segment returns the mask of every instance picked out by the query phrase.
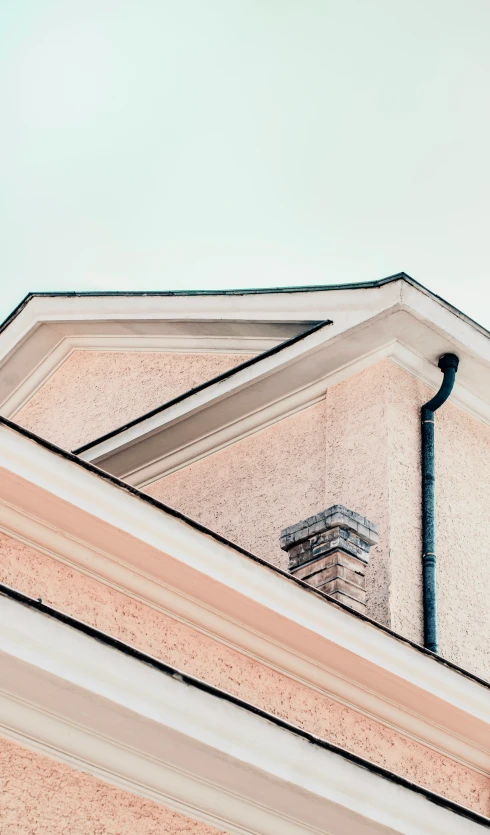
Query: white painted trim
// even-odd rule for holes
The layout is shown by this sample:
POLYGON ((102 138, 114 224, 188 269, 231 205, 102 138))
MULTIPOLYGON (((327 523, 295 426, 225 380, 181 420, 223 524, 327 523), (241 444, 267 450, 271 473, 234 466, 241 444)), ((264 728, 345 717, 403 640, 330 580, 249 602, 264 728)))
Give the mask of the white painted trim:
POLYGON ((400 785, 241 706, 141 662, 43 614, 4 597, 0 599, 0 724, 7 735, 76 767, 86 769, 137 794, 143 794, 234 833, 256 833, 262 835, 320 835, 383 835, 388 832, 406 835, 470 835, 487 831, 486 826, 430 801, 426 796, 400 785))
MULTIPOLYGON (((419 372, 424 382, 431 384, 438 357, 444 351, 456 351, 461 359, 455 394, 460 406, 485 423, 490 423, 490 341, 488 333, 451 307, 408 279, 399 279, 381 286, 247 295, 149 297, 145 296, 51 297, 34 297, 0 335, 0 364, 2 368, 0 387, 0 406, 5 416, 13 416, 32 396, 74 348, 78 350, 199 350, 199 345, 209 350, 255 353, 277 344, 305 328, 308 322, 333 318, 334 326, 328 333, 329 341, 344 335, 350 364, 390 342, 398 342, 419 356, 419 372), (416 326, 413 338, 405 327, 389 335, 383 332, 382 319, 395 310, 404 311, 416 326), (377 322, 377 341, 370 335, 367 346, 363 331, 369 322, 377 322), (212 334, 196 338, 196 328, 206 331, 206 324, 213 323, 212 334)), ((137 470, 155 463, 152 457, 128 470, 134 483, 143 484, 156 477, 137 470)), ((290 390, 282 394, 283 399, 309 386, 292 377, 290 390)), ((169 458, 162 474, 184 465, 169 458)), ((335 368, 339 369, 348 362, 341 359, 335 368)), ((220 448, 221 440, 217 437, 215 448, 220 448)), ((189 461, 197 459, 191 450, 189 461)), ((264 403, 252 411, 266 407, 264 403)))
POLYGON ((4 416, 12 417, 63 361, 63 352, 70 350, 70 340, 84 340, 85 349, 100 350, 100 340, 128 340, 127 350, 144 350, 150 336, 156 337, 168 334, 187 336, 208 330, 214 335, 229 338, 229 350, 261 351, 270 336, 278 344, 307 328, 309 323, 332 318, 332 310, 345 327, 367 316, 372 316, 400 300, 400 281, 378 288, 320 290, 313 292, 206 296, 119 296, 33 297, 0 334, 0 407, 4 416))
MULTIPOLYGON (((328 388, 392 355, 393 348, 390 343, 329 374, 321 380, 251 413, 210 433, 189 440, 166 455, 144 464, 130 472, 124 473, 124 480, 141 490, 161 478, 188 466, 216 452, 242 440, 274 424, 318 403, 325 398, 328 388)), ((103 450, 107 448, 115 452, 125 444, 126 434, 124 438, 115 437, 80 454, 82 460, 95 463, 108 472, 112 472, 111 459, 103 457, 103 450)), ((170 411, 166 414, 159 415, 163 431, 166 424, 178 420, 170 411)), ((181 419, 185 418, 186 408, 192 409, 193 403, 183 403, 180 412, 181 419)))
MULTIPOLYGON (((323 291, 296 293, 274 293, 270 295, 131 297, 34 297, 0 335, 0 365, 3 369, 0 388, 0 407, 4 416, 12 418, 68 356, 73 345, 82 346, 87 350, 108 350, 108 345, 121 346, 118 350, 157 350, 158 337, 169 328, 175 335, 177 327, 183 337, 195 333, 196 327, 212 323, 215 339, 209 341, 208 350, 226 350, 249 353, 260 352, 295 335, 320 319, 328 319, 332 309, 345 325, 357 321, 365 315, 375 315, 385 306, 400 299, 399 281, 371 293, 369 289, 323 291)), ((180 350, 195 350, 191 341, 182 338, 180 350)))
POLYGON ((437 358, 446 351, 457 350, 462 359, 451 401, 490 426, 490 367, 451 344, 448 335, 435 326, 435 312, 430 311, 433 318, 430 323, 403 302, 394 305, 368 320, 363 319, 345 330, 342 320, 320 330, 216 384, 210 386, 94 445, 80 453, 82 459, 93 463, 136 486, 142 487, 318 402, 330 387, 385 358, 390 358, 431 387, 439 388, 442 374, 437 367, 437 358))
POLYGON ((307 684, 433 748, 468 765, 488 773, 490 760, 490 701, 487 689, 375 626, 334 605, 299 584, 134 495, 54 453, 6 426, 0 426, 0 499, 0 525, 3 530, 118 589, 307 684))
POLYGON ((12 418, 71 354, 75 350, 142 352, 224 353, 257 354, 267 350, 307 328, 310 324, 305 321, 280 322, 259 320, 248 322, 237 320, 214 321, 191 319, 180 321, 160 308, 153 316, 148 309, 148 318, 131 319, 115 317, 106 321, 95 315, 91 318, 74 312, 49 315, 36 312, 36 299, 32 307, 28 306, 0 336, 0 365, 2 369, 2 384, 0 388, 0 403, 3 415, 12 418), (31 313, 26 321, 27 309, 31 313))
POLYGON ((2 403, 2 413, 11 419, 36 393, 69 357, 75 351, 99 351, 122 352, 210 353, 256 354, 268 350, 278 344, 277 338, 269 337, 214 337, 196 336, 192 337, 129 335, 114 336, 110 335, 80 335, 62 338, 58 345, 28 374, 2 403))

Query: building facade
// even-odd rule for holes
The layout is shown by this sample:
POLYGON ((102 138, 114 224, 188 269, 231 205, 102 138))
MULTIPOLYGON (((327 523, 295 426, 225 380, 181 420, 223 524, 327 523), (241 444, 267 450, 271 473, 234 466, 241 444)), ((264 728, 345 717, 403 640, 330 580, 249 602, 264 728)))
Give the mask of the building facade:
POLYGON ((117 835, 252 833, 263 835, 383 835, 389 833, 482 833, 490 831, 490 495, 490 333, 403 274, 379 282, 341 287, 198 293, 41 294, 28 296, 0 330, 0 491, 0 757, 2 834, 117 835), (432 412, 435 438, 432 470, 423 483, 436 493, 433 510, 422 504, 422 408, 446 378, 437 363, 447 355, 457 357, 455 381, 444 404, 432 412), (437 632, 437 651, 431 651, 426 626, 431 616, 437 632), (431 565, 436 575, 436 595, 429 588, 431 565))

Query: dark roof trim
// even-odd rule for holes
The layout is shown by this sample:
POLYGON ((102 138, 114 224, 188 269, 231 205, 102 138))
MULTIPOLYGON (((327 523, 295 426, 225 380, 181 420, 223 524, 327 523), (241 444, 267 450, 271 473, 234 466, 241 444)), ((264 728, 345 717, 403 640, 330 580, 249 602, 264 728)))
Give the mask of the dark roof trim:
POLYGON ((485 328, 445 299, 430 290, 414 278, 403 271, 374 281, 367 281, 349 282, 345 284, 320 284, 291 287, 258 287, 233 290, 90 290, 78 292, 74 290, 55 292, 28 293, 0 326, 0 333, 18 316, 30 300, 36 298, 95 298, 99 296, 125 296, 137 298, 141 296, 159 297, 174 296, 249 296, 276 293, 315 293, 321 290, 360 290, 379 287, 401 280, 405 281, 443 304, 458 316, 471 324, 487 336, 490 336, 490 332, 485 328))
POLYGON ((113 437, 155 415, 161 412, 199 392, 233 376, 245 368, 250 367, 263 360, 302 340, 306 337, 333 323, 330 319, 316 324, 305 331, 243 362, 181 394, 159 406, 87 443, 74 450, 74 454, 79 454, 108 439, 113 437))
POLYGON ((437 805, 486 827, 490 828, 490 819, 430 791, 396 774, 291 724, 280 718, 207 683, 183 672, 97 629, 55 609, 31 598, 1 583, 0 594, 56 620, 126 655, 157 670, 164 675, 176 678, 183 683, 215 697, 223 700, 260 717, 324 750, 331 752, 380 777, 423 796, 429 801, 437 805))
POLYGON ((159 510, 164 512, 237 552, 290 582, 300 587, 307 593, 321 598, 328 604, 343 610, 351 616, 361 620, 432 659, 438 663, 490 690, 490 683, 483 679, 449 661, 365 615, 357 612, 339 601, 334 600, 324 593, 285 571, 271 564, 175 509, 165 504, 90 463, 38 436, 10 420, 0 416, 0 423, 42 447, 143 501, 159 510))
POLYGON ((403 278, 417 285, 419 283, 403 272, 382 279, 365 282, 355 282, 344 284, 318 285, 284 287, 202 290, 161 291, 58 291, 30 292, 24 298, 0 325, 0 334, 22 310, 32 298, 117 297, 167 297, 182 296, 187 297, 235 295, 252 295, 282 293, 315 292, 321 290, 356 289, 362 288, 379 287, 383 285, 403 278))

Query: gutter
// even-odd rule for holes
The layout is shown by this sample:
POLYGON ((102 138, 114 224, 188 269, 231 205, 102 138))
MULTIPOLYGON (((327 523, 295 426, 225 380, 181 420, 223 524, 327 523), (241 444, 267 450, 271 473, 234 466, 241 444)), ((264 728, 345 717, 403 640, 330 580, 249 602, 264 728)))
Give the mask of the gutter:
POLYGON ((438 364, 444 376, 440 389, 431 400, 422 406, 421 411, 422 492, 422 558, 424 637, 424 647, 434 653, 438 653, 437 604, 437 585, 436 570, 437 566, 436 547, 435 488, 435 459, 434 414, 447 400, 452 392, 460 359, 454 354, 449 353, 442 356, 438 364))

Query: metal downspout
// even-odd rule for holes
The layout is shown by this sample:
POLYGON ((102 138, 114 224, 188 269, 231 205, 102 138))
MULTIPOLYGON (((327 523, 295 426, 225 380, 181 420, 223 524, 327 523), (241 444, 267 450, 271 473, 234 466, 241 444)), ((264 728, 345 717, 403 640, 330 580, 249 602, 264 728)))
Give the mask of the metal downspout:
POLYGON ((438 652, 437 617, 436 551, 435 493, 434 440, 434 413, 448 398, 452 391, 460 359, 454 354, 445 354, 440 359, 438 365, 444 375, 443 381, 440 389, 432 399, 422 406, 421 412, 422 470, 422 561, 423 583, 424 646, 434 652, 438 652))

